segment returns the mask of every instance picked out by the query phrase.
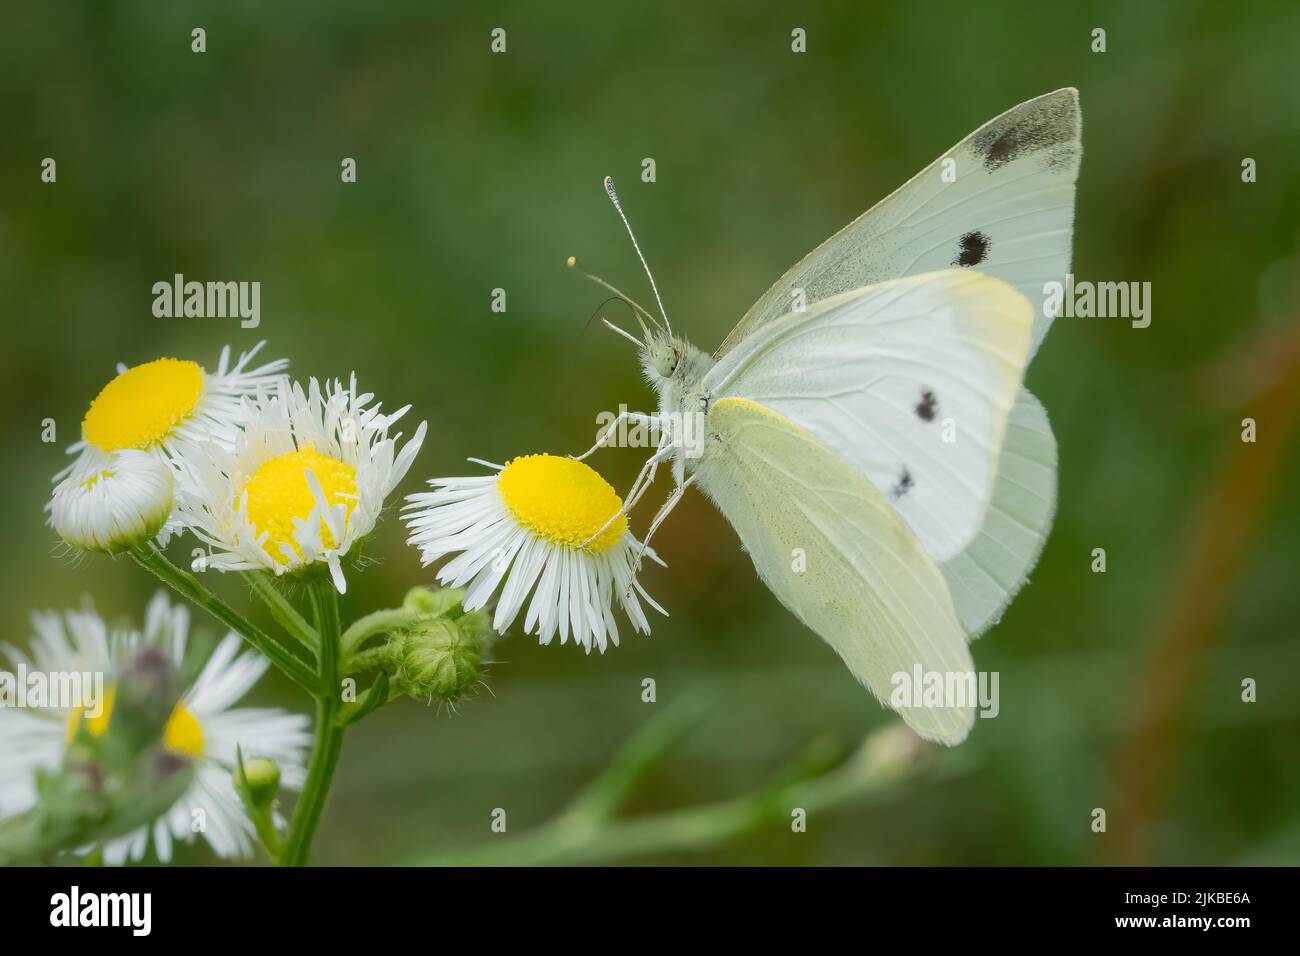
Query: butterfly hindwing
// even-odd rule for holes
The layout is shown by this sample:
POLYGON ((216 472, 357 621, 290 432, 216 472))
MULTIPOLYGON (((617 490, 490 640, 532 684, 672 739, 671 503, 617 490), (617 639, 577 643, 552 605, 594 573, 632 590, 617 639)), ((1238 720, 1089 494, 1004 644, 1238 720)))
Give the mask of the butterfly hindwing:
POLYGON ((959 621, 971 641, 993 625, 1022 586, 1037 561, 1047 537, 1055 511, 1057 478, 1057 447, 1045 409, 1027 389, 1021 388, 1008 419, 992 500, 976 539, 960 554, 940 566, 950 590, 959 621))

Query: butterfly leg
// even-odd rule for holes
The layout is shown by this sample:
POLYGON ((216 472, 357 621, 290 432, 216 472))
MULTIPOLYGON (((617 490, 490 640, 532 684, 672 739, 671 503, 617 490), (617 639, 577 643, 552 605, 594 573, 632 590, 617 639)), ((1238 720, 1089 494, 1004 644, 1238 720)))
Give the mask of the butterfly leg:
POLYGON ((671 455, 671 437, 666 430, 662 434, 656 453, 647 460, 627 494, 625 500, 623 513, 629 513, 653 483, 659 465, 667 456, 671 455))
POLYGON ((676 451, 665 434, 656 453, 648 459, 629 492, 622 506, 593 534, 579 546, 584 547, 601 534, 621 515, 627 514, 633 506, 637 503, 653 481, 659 463, 672 455, 676 451))
POLYGON ((571 456, 574 460, 583 461, 605 445, 618 429, 623 422, 630 421, 644 426, 648 429, 657 428, 664 431, 660 417, 643 413, 631 412, 623 409, 598 437, 596 443, 582 455, 571 456))
POLYGON ((695 480, 697 475, 693 474, 674 489, 652 521, 637 551, 634 561, 634 568, 639 571, 642 558, 647 551, 650 540, 659 527, 671 512, 683 498, 686 491, 695 480))

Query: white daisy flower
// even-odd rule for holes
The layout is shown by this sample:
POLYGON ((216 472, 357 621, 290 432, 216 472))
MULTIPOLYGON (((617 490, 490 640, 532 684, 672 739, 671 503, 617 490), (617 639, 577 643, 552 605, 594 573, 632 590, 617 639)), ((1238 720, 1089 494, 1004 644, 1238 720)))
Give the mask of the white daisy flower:
MULTIPOLYGON (((532 592, 525 618, 524 632, 537 634, 541 644, 550 644, 558 630, 561 645, 571 636, 589 653, 594 642, 601 652, 620 639, 611 606, 615 597, 636 631, 649 634, 650 627, 637 595, 662 614, 667 613, 648 595, 636 577, 641 544, 630 534, 619 496, 592 467, 574 459, 542 454, 518 457, 488 476, 429 480, 434 491, 409 495, 405 509, 410 543, 419 548, 425 567, 450 553, 459 555, 440 569, 437 579, 446 586, 467 589, 462 604, 468 612, 482 607, 501 589, 492 625, 501 634, 511 625, 532 592)), ((643 552, 659 562, 652 549, 643 552)))
POLYGON ((133 449, 84 456, 56 488, 49 505, 50 523, 67 543, 83 550, 117 553, 142 544, 158 535, 171 515, 173 504, 173 471, 150 453, 133 449))
MULTIPOLYGON (((148 453, 173 469, 178 500, 189 493, 191 486, 181 449, 188 443, 207 440, 232 446, 242 408, 241 400, 283 378, 288 360, 280 359, 250 368, 252 361, 265 343, 261 341, 232 364, 230 347, 222 349, 216 373, 209 373, 194 361, 162 358, 129 368, 119 363, 117 375, 95 396, 82 422, 82 439, 67 450, 77 458, 53 477, 56 484, 76 472, 87 473, 118 452, 132 450, 148 453)), ((162 531, 160 543, 181 529, 179 524, 169 521, 162 531)), ((99 514, 94 520, 102 522, 110 519, 99 514)))
POLYGON ((358 394, 354 375, 348 388, 336 381, 324 389, 312 378, 305 394, 301 386, 282 380, 274 391, 246 402, 246 419, 239 429, 232 451, 211 441, 186 454, 199 490, 196 496, 180 506, 184 521, 214 552, 202 559, 205 567, 226 570, 264 569, 280 574, 320 562, 327 564, 338 592, 346 591, 341 559, 373 529, 387 497, 404 476, 421 445, 428 425, 422 421, 409 441, 398 451, 399 434, 389 438, 389 430, 411 406, 384 416, 370 393, 358 394))
MULTIPOLYGON (((194 810, 203 810, 204 838, 221 858, 250 856, 254 831, 232 782, 237 745, 246 757, 268 757, 281 765, 285 787, 299 790, 305 778, 304 754, 311 741, 307 718, 275 708, 231 708, 267 670, 270 662, 254 651, 239 653, 241 638, 232 632, 225 636, 175 707, 164 729, 163 747, 194 762, 195 774, 187 793, 153 823, 103 844, 104 862, 114 865, 143 859, 151 843, 160 861, 169 862, 175 842, 192 842, 194 810)), ((144 644, 160 648, 178 668, 187 648, 189 615, 185 606, 172 606, 161 592, 148 605, 144 631, 112 631, 89 605, 79 611, 35 613, 30 657, 8 645, 0 645, 13 667, 23 666, 28 673, 103 673, 105 687, 99 716, 84 716, 90 734, 104 734, 111 722, 115 681, 131 652, 144 644)), ((0 708, 0 804, 5 815, 24 812, 36 803, 35 771, 59 767, 66 746, 83 721, 82 707, 47 706, 36 708, 0 708)))

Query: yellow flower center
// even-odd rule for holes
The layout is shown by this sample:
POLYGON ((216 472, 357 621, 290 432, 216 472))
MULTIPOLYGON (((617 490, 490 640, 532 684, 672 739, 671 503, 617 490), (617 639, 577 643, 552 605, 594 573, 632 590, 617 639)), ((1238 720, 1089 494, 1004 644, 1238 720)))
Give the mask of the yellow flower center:
POLYGON ((164 747, 172 752, 195 756, 201 755, 204 751, 205 738, 202 725, 198 717, 180 700, 165 725, 163 739, 164 747))
MULTIPOLYGON (((204 753, 205 740, 202 724, 183 701, 178 701, 164 728, 163 737, 163 746, 172 752, 192 756, 200 756, 204 753)), ((99 715, 85 717, 87 731, 95 738, 107 732, 115 698, 115 688, 109 687, 105 692, 99 715)), ((82 722, 84 708, 79 707, 73 711, 69 721, 66 734, 68 743, 74 739, 82 722)))
MULTIPOLYGON (((98 737, 107 731, 110 717, 115 698, 115 688, 109 686, 105 691, 103 700, 97 716, 90 716, 86 718, 88 732, 93 736, 98 737)), ((67 739, 70 743, 75 736, 82 720, 84 707, 78 707, 71 715, 67 730, 67 739)))
MULTIPOLYGON (((622 505, 622 501, 611 486, 594 470, 581 461, 550 455, 540 454, 515 458, 498 474, 497 487, 509 511, 527 529, 553 544, 576 549, 598 532, 622 505)), ((621 538, 628 526, 627 516, 621 514, 582 550, 598 555, 605 552, 621 538)))
POLYGON ((83 438, 102 450, 113 451, 129 448, 144 450, 163 440, 193 412, 202 394, 205 375, 199 365, 191 361, 163 358, 127 370, 109 382, 92 402, 83 421, 83 438))
MULTIPOLYGON (((353 467, 335 458, 318 452, 310 445, 285 453, 262 463, 243 488, 247 495, 247 516, 258 533, 266 532, 269 536, 262 546, 271 557, 282 564, 289 560, 280 549, 280 544, 288 544, 301 557, 302 553, 293 536, 296 519, 305 520, 316 503, 306 477, 306 470, 311 470, 330 504, 343 503, 349 517, 356 503, 356 473, 353 467)), ((321 534, 323 547, 332 548, 337 544, 322 521, 321 534)))

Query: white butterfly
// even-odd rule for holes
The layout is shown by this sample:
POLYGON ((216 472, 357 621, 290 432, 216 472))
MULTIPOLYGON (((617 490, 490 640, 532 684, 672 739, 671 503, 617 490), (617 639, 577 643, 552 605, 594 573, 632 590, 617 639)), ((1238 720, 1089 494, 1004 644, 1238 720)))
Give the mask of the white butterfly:
MULTIPOLYGON (((586 455, 602 445, 626 417, 660 431, 660 443, 625 499, 626 511, 646 492, 660 464, 670 461, 676 487, 649 527, 646 542, 689 487, 697 484, 734 526, 760 577, 791 612, 835 648, 854 675, 923 737, 952 745, 964 740, 973 723, 975 672, 967 644, 998 619, 1038 558, 1053 518, 1056 490, 1056 445, 1043 407, 1021 384, 1023 372, 1054 317, 1042 307, 1044 283, 1063 280, 1069 269, 1081 122, 1076 89, 1062 89, 1023 103, 976 130, 902 187, 821 245, 778 280, 743 317, 714 356, 708 355, 673 333, 651 276, 662 322, 634 304, 645 338, 636 339, 645 373, 659 393, 658 414, 623 413, 586 455), (950 694, 890 701, 901 675, 918 676, 945 681, 950 694)), ((612 182, 605 185, 626 226, 612 182)))

